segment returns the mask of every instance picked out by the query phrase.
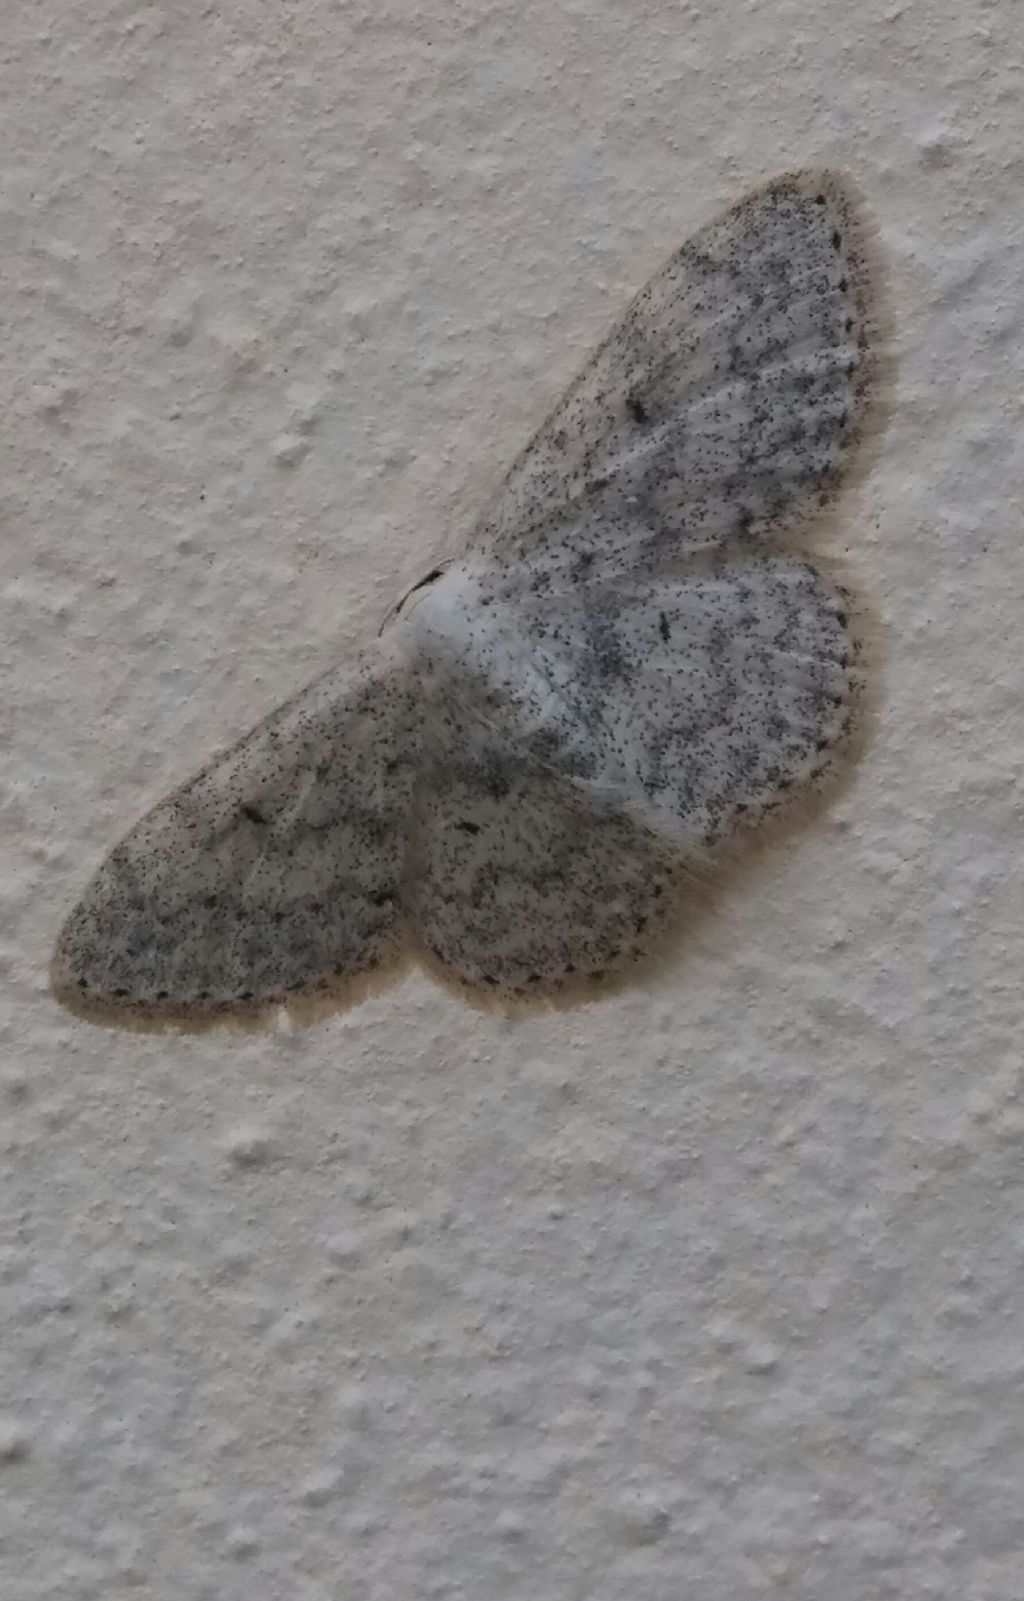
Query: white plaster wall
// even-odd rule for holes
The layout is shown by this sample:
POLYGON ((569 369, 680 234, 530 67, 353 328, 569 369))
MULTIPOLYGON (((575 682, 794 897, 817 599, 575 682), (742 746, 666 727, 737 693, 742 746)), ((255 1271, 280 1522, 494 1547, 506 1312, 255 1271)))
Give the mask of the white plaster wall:
POLYGON ((1 1591, 6 1601, 92 1601, 129 1593, 161 1601, 750 1601, 1011 1600, 1024 1596, 1024 1067, 1021 1042, 1024 348, 1024 12, 1009 0, 767 0, 475 3, 44 0, 5 12, 0 83, 3 688, 1 1591), (291 690, 371 633, 394 595, 462 537, 484 495, 626 298, 694 226, 763 175, 814 160, 852 171, 868 194, 887 249, 900 367, 892 422, 873 476, 844 504, 841 542, 885 619, 889 661, 878 733, 841 801, 729 891, 666 972, 580 1010, 502 1018, 478 1014, 416 972, 349 1013, 294 1035, 158 1037, 107 1032, 59 1012, 45 985, 57 925, 102 852, 146 805, 291 690))

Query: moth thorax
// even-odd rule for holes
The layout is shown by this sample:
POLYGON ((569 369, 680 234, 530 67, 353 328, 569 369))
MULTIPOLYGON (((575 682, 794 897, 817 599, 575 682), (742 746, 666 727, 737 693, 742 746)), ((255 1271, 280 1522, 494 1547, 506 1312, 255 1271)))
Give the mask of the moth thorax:
POLYGON ((486 666, 496 647, 499 635, 495 610, 481 581, 465 563, 455 563, 412 605, 407 617, 407 625, 413 632, 419 647, 427 656, 438 656, 477 668, 486 666))

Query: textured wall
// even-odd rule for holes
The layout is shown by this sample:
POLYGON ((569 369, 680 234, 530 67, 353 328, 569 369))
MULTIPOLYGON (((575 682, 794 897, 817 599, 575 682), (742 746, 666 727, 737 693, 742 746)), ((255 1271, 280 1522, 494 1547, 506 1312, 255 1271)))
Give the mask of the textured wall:
POLYGON ((10 1601, 98 1601, 126 1591, 164 1601, 456 1601, 865 1600, 1012 1601, 1024 1592, 1022 921, 1021 545, 1024 22, 1014 5, 970 0, 464 4, 44 3, 7 17, 0 80, 4 677, 0 1561, 10 1601), (900 364, 892 422, 872 477, 843 504, 839 540, 886 624, 886 691, 874 742, 837 805, 730 885, 677 960, 644 982, 577 1010, 499 1018, 471 1010, 419 974, 305 1033, 175 1038, 111 1033, 59 1013, 46 992, 46 963, 57 924, 102 852, 149 800, 374 627, 395 594, 460 539, 488 489, 626 297, 692 227, 765 173, 824 159, 857 176, 886 243, 900 364))

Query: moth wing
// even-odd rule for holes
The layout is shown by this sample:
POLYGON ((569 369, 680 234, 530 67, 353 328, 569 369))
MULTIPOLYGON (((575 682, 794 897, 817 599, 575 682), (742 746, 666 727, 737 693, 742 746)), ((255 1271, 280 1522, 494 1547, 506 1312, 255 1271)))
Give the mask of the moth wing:
POLYGON ((742 817, 755 815, 824 765, 848 722, 854 661, 843 600, 806 562, 791 556, 740 559, 717 570, 673 580, 600 585, 493 611, 475 641, 476 681, 462 661, 438 697, 425 737, 403 897, 409 920, 429 949, 465 981, 519 994, 622 965, 643 951, 676 905, 685 870, 706 863, 709 848, 742 817))
POLYGON ((396 920, 407 816, 415 779, 418 726, 408 663, 381 648, 350 667, 321 677, 147 814, 105 860, 58 937, 51 970, 55 992, 68 1004, 118 1013, 191 1017, 261 1007, 324 988, 375 963, 389 942, 396 920))
POLYGON ((577 781, 607 796, 685 851, 699 855, 741 818, 751 818, 828 764, 831 752, 848 728, 858 681, 846 599, 807 562, 796 556, 745 557, 676 579, 587 586, 582 592, 534 602, 518 612, 535 671, 554 691, 545 713, 552 746, 587 753, 577 781))
POLYGON ((522 584, 524 567, 536 582, 655 567, 670 558, 765 533, 816 505, 839 478, 860 429, 870 384, 873 344, 870 256, 859 206, 844 181, 825 171, 784 176, 748 196, 690 238, 643 289, 513 466, 477 532, 473 548, 522 584))
POLYGON ((519 743, 487 721, 468 728, 465 708, 459 708, 426 738, 422 797, 411 834, 409 869, 403 893, 407 921, 426 949, 457 977, 471 985, 503 995, 548 991, 574 978, 596 976, 643 949, 653 928, 669 913, 675 866, 670 853, 650 831, 621 811, 601 803, 552 765, 533 760, 519 743))

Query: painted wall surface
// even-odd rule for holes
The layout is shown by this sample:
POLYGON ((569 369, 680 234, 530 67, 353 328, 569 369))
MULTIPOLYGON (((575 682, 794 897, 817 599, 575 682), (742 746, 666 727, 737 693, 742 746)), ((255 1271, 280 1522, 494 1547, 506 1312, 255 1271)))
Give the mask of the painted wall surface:
POLYGON ((293 1601, 755 1601, 1014 1601, 1024 1595, 1024 1066, 1021 1038, 1024 616, 1024 13, 1006 0, 721 0, 721 4, 293 2, 43 4, 9 8, 0 67, 2 662, 0 1573, 8 1601, 293 1601), (627 297, 691 229, 764 175, 814 161, 851 172, 868 196, 887 255, 898 364, 891 422, 871 476, 843 502, 836 537, 883 620, 885 667, 879 724, 853 779, 833 807, 729 884, 674 963, 581 1009, 500 1016, 474 1011, 419 972, 310 1031, 180 1037, 108 1032, 58 1011, 46 991, 51 940, 94 864, 144 807, 305 680, 372 635, 391 601, 464 537, 485 495, 627 297))

